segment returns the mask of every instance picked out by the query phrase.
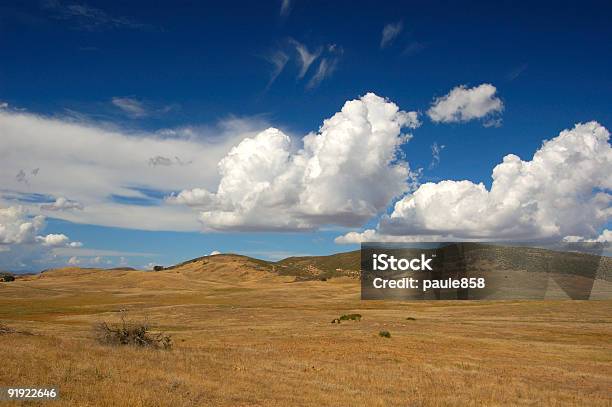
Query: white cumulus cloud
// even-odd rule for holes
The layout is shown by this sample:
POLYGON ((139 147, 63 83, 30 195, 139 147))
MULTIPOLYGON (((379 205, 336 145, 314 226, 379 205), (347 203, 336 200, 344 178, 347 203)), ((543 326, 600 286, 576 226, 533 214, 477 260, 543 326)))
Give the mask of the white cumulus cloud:
POLYGON ((49 234, 45 236, 37 236, 36 240, 44 246, 51 247, 58 247, 65 246, 69 244, 69 239, 67 235, 61 234, 49 234))
POLYGON ((55 202, 49 204, 41 205, 41 209, 49 211, 61 211, 74 209, 83 210, 83 205, 79 202, 72 200, 70 200, 64 197, 58 197, 55 202))
POLYGON ((405 236, 397 235, 399 236, 381 234, 374 229, 367 229, 362 232, 354 232, 356 231, 349 232, 344 235, 336 237, 334 241, 337 244, 359 244, 363 242, 396 242, 400 243, 407 242, 424 242, 447 241, 453 241, 453 236, 429 235, 405 236))
POLYGON ((612 243, 612 230, 604 229, 600 235, 594 238, 590 238, 581 236, 566 236, 563 240, 566 242, 591 242, 612 243))
POLYGON ((20 206, 12 206, 10 207, 0 207, 0 244, 15 244, 34 243, 38 234, 45 226, 45 218, 39 215, 33 217, 29 217, 26 210, 20 206))
POLYGON ((612 149, 609 142, 609 131, 596 122, 589 122, 561 132, 557 137, 544 142, 530 161, 524 161, 512 154, 505 156, 502 162, 493 169, 490 191, 481 183, 447 180, 436 183, 424 183, 413 193, 399 200, 389 216, 383 216, 379 224, 379 233, 393 235, 453 235, 459 238, 503 238, 522 239, 545 238, 562 238, 566 236, 596 236, 612 215, 612 196, 609 192, 612 187, 612 149))
MULTIPOLYGON (((431 107, 427 112, 428 115, 432 121, 445 123, 458 122, 463 122, 483 118, 503 112, 503 103, 500 98, 496 96, 497 88, 490 84, 482 84, 471 89, 463 85, 454 88, 446 95, 435 99, 431 107)), ((491 125, 492 121, 488 121, 486 125, 491 125)))
POLYGON ((239 143, 218 163, 221 179, 215 193, 203 188, 189 189, 170 197, 169 201, 197 207, 200 211, 200 219, 205 229, 226 230, 296 230, 313 229, 326 224, 358 226, 384 209, 392 199, 405 193, 409 187, 410 170, 406 162, 398 160, 399 147, 410 137, 402 133, 402 128, 416 128, 420 124, 416 112, 401 111, 395 104, 370 92, 359 99, 346 102, 341 111, 325 121, 318 132, 305 135, 301 149, 295 150, 289 137, 279 130, 271 128, 239 143))
POLYGON ((72 242, 65 234, 50 234, 44 235, 40 234, 46 226, 44 215, 30 215, 25 207, 19 206, 0 207, 0 269, 22 268, 31 266, 33 260, 48 256, 57 248, 77 248, 82 246, 82 242, 72 242))
POLYGON ((77 265, 81 263, 81 261, 78 257, 74 256, 71 256, 67 262, 67 264, 72 265, 77 265))

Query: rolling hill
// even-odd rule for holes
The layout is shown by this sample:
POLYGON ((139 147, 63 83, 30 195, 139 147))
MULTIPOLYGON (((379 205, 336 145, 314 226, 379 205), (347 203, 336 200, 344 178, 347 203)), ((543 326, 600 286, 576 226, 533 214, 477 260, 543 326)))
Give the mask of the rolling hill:
POLYGON ((281 276, 293 276, 301 280, 324 279, 345 276, 355 278, 359 277, 360 263, 360 251, 352 251, 324 256, 314 256, 290 257, 276 262, 261 260, 246 256, 234 254, 221 254, 196 258, 163 269, 178 271, 189 270, 193 271, 200 270, 215 270, 229 264, 254 271, 263 271, 277 274, 281 276))

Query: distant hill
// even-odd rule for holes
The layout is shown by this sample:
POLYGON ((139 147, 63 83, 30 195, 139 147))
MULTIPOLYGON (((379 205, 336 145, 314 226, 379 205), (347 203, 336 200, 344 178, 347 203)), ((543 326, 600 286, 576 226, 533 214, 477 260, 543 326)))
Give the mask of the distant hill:
POLYGON ((300 280, 323 279, 344 276, 359 278, 360 262, 360 251, 353 251, 325 256, 315 256, 291 257, 275 262, 257 259, 248 256, 233 254, 222 254, 200 257, 180 263, 176 265, 164 268, 164 270, 180 270, 213 269, 229 262, 258 271, 270 272, 283 276, 295 276, 300 280))
MULTIPOLYGON (((157 272, 172 271, 181 272, 222 271, 240 270, 243 276, 254 275, 264 276, 270 273, 280 276, 292 276, 299 280, 321 280, 338 277, 360 278, 361 252, 357 250, 327 255, 290 257, 277 261, 268 261, 232 253, 203 256, 189 260, 164 268, 157 272)), ((612 258, 595 256, 583 253, 566 252, 562 254, 541 248, 501 246, 471 243, 464 245, 465 259, 471 259, 473 264, 480 270, 513 270, 529 272, 536 271, 543 271, 547 268, 552 268, 556 273, 576 275, 587 274, 586 264, 597 262, 597 276, 589 276, 612 282, 612 258)), ((129 267, 120 267, 106 270, 68 267, 66 268, 52 269, 41 272, 48 275, 50 271, 55 275, 67 272, 73 273, 77 269, 84 272, 89 270, 123 272, 138 271, 129 267)), ((10 273, 0 272, 0 276, 10 273)), ((413 249, 420 253, 422 249, 413 249)), ((23 277, 27 275, 16 275, 23 277)))
MULTIPOLYGON (((203 284, 222 287, 228 284, 235 287, 258 287, 262 284, 290 283, 304 281, 324 281, 334 278, 347 278, 358 280, 361 276, 361 251, 353 251, 323 256, 309 256, 291 257, 278 261, 268 261, 237 254, 220 254, 200 257, 154 271, 135 270, 128 268, 105 269, 68 267, 47 270, 33 276, 16 276, 22 282, 35 280, 47 283, 62 281, 66 288, 88 286, 111 290, 118 284, 135 289, 158 289, 162 286, 169 290, 190 291, 203 284)), ((456 249, 450 248, 451 253, 438 253, 444 262, 458 267, 445 270, 436 268, 437 277, 458 276, 457 272, 466 273, 472 276, 487 275, 487 289, 480 292, 484 297, 490 299, 519 298, 545 298, 601 299, 612 298, 612 258, 584 253, 568 252, 561 253, 539 248, 502 246, 481 244, 465 244, 456 249)), ((396 254, 406 257, 412 254, 417 256, 432 249, 408 249, 396 254)), ((427 277, 418 273, 414 278, 427 277)))

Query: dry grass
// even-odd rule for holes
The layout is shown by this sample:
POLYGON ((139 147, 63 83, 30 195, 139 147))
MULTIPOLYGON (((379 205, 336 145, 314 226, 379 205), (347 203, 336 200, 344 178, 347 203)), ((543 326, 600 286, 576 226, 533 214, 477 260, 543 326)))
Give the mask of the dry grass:
POLYGON ((260 270, 250 270, 241 260, 217 255, 213 267, 190 264, 183 268, 153 273, 129 271, 63 270, 0 285, 0 320, 16 330, 31 331, 36 335, 4 334, 0 339, 5 350, 0 365, 0 386, 59 386, 61 400, 47 405, 112 406, 162 406, 225 405, 229 406, 346 405, 402 406, 559 405, 611 406, 612 402, 612 301, 483 302, 360 302, 358 282, 349 278, 294 283, 292 277, 279 277, 260 270), (132 347, 109 347, 96 343, 90 326, 101 321, 120 321, 121 309, 158 323, 155 328, 171 334, 175 346, 169 351, 132 347), (361 322, 330 324, 331 319, 354 312, 363 315, 361 322), (391 338, 378 337, 380 331, 392 332, 391 338))

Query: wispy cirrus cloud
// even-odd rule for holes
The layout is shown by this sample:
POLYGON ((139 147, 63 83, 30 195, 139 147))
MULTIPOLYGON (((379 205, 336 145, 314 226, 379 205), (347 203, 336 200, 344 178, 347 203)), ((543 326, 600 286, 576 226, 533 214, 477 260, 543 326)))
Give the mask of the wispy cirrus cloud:
POLYGON ((323 80, 332 75, 336 68, 337 63, 337 59, 329 58, 323 58, 320 62, 316 72, 311 78, 308 83, 306 88, 311 89, 317 87, 323 80))
POLYGON ((298 81, 307 79, 306 85, 306 89, 312 89, 316 87, 324 80, 333 74, 343 53, 343 48, 335 44, 330 44, 323 46, 315 47, 314 51, 306 45, 292 38, 287 38, 282 46, 277 50, 264 58, 273 65, 273 69, 270 74, 270 78, 265 89, 267 90, 276 80, 283 71, 290 59, 294 58, 298 67, 298 71, 296 77, 298 81), (317 67, 313 74, 308 78, 307 77, 313 66, 317 67))
POLYGON ((279 13, 281 17, 286 17, 290 14, 292 7, 293 3, 292 0, 281 0, 281 4, 279 13))
POLYGON ((150 27, 149 25, 141 23, 126 17, 113 15, 99 8, 93 7, 83 3, 65 3, 58 0, 47 0, 42 2, 42 8, 48 12, 52 18, 71 22, 75 28, 88 31, 98 31, 112 29, 141 29, 150 27))
POLYGON ((89 122, 81 122, 11 110, 0 110, 0 131, 2 135, 0 169, 0 205, 21 205, 35 214, 41 211, 52 211, 54 218, 80 223, 152 230, 198 230, 194 214, 190 210, 164 204, 161 198, 150 199, 156 191, 175 191, 202 184, 214 185, 218 178, 216 171, 218 161, 239 141, 254 134, 267 124, 258 119, 229 119, 213 126, 189 127, 158 132, 133 132, 89 122), (21 169, 27 178, 27 184, 14 177, 21 169), (167 157, 173 165, 155 165, 166 161, 155 157, 167 157), (35 176, 30 175, 33 169, 41 167, 40 172, 35 176), (147 206, 136 204, 144 200, 152 203, 147 206))
POLYGON ((117 107, 129 116, 137 118, 143 117, 148 115, 148 112, 145 108, 142 102, 133 98, 127 97, 114 97, 110 100, 112 104, 117 107))
POLYGON ((324 80, 332 76, 336 69, 343 51, 343 49, 335 44, 331 44, 326 47, 326 55, 320 60, 319 65, 314 75, 310 79, 306 85, 307 89, 312 89, 317 87, 324 80))
POLYGON ((111 98, 111 103, 114 107, 119 109, 125 115, 133 119, 139 119, 151 116, 157 116, 165 114, 178 109, 179 105, 173 104, 161 105, 128 96, 118 97, 120 96, 111 98))
POLYGON ((390 45, 398 35, 402 32, 403 28, 403 21, 399 21, 392 23, 386 24, 383 28, 381 36, 380 47, 384 48, 390 45))
POLYGON ((413 56, 419 53, 425 49, 426 47, 427 49, 427 44, 422 42, 417 41, 413 41, 406 45, 405 47, 403 51, 402 50, 402 55, 407 56, 413 56))
POLYGON ((512 81, 516 79, 524 73, 528 68, 528 64, 524 63, 510 71, 506 74, 506 78, 508 81, 512 81))
POLYGON ((290 58, 285 52, 278 50, 270 55, 265 59, 273 65, 273 70, 271 71, 269 80, 266 86, 266 91, 273 84, 284 69, 286 65, 290 58))
POLYGON ((429 169, 433 169, 433 168, 437 167, 440 162, 440 156, 441 150, 445 148, 445 145, 441 145, 436 142, 434 142, 431 147, 432 155, 432 160, 429 166, 429 169))
POLYGON ((297 78, 303 78, 314 61, 321 55, 322 49, 315 50, 314 52, 310 52, 307 47, 294 39, 290 39, 290 44, 294 45, 295 49, 299 56, 300 70, 297 78))

